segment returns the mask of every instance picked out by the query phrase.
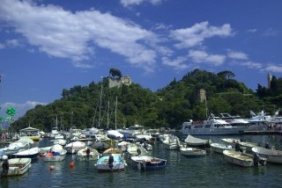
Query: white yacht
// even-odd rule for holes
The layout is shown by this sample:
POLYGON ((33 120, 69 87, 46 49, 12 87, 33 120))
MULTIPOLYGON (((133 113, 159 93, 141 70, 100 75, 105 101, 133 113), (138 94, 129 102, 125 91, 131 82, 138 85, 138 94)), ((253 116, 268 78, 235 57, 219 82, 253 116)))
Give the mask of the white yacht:
POLYGON ((205 121, 201 123, 193 123, 192 119, 188 122, 184 122, 182 125, 182 127, 181 131, 183 134, 200 135, 238 135, 242 133, 244 129, 244 127, 238 126, 232 126, 231 124, 224 120, 218 117, 215 117, 212 113, 209 118, 205 121))

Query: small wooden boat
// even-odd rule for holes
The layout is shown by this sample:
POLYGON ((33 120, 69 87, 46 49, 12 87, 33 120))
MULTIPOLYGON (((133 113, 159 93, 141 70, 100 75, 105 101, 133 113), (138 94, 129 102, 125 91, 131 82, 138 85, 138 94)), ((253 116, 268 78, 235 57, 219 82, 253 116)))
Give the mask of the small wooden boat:
POLYGON ((231 150, 232 148, 232 146, 230 145, 228 145, 220 143, 211 143, 210 146, 213 151, 217 153, 223 154, 223 151, 226 150, 231 150))
POLYGON ((109 161, 109 155, 105 155, 99 158, 96 164, 95 165, 98 171, 103 172, 117 171, 121 171, 125 169, 126 165, 126 163, 122 155, 123 154, 112 154, 113 158, 114 159, 112 168, 110 168, 109 161))
POLYGON ((96 149, 88 147, 86 147, 82 149, 77 152, 77 156, 78 160, 84 161, 87 160, 97 160, 99 158, 100 154, 96 149), (89 154, 86 153, 89 152, 89 154))
POLYGON ((2 176, 15 176, 22 175, 28 171, 28 170, 31 166, 31 159, 29 158, 13 158, 8 160, 9 166, 8 172, 6 174, 2 174, 2 176))
POLYGON ((207 154, 206 150, 201 149, 197 148, 189 147, 180 147, 180 153, 185 156, 190 157, 196 157, 205 156, 207 154))
POLYGON ((167 163, 167 160, 154 157, 150 156, 132 156, 131 159, 132 165, 140 170, 155 170, 165 168, 167 163))
POLYGON ((185 144, 186 143, 190 146, 208 146, 209 144, 209 140, 202 139, 194 137, 190 135, 188 135, 185 140, 185 144))
MULTIPOLYGON (((254 162, 254 157, 252 155, 236 151, 232 150, 224 150, 223 152, 225 160, 230 163, 244 167, 251 167, 256 165, 255 163, 254 162)), ((263 166, 266 165, 266 159, 264 158, 259 158, 257 162, 257 165, 263 166)))
POLYGON ((261 147, 253 147, 252 150, 253 152, 258 154, 259 156, 264 157, 266 158, 268 162, 275 163, 277 163, 282 164, 282 152, 281 150, 269 149, 261 147))

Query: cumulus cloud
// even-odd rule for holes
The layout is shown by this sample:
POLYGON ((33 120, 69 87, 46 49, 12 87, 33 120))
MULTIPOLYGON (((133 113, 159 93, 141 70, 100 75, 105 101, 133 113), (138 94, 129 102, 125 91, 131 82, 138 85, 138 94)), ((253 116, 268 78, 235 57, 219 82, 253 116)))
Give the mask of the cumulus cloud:
POLYGON ((227 54, 228 57, 232 59, 241 60, 247 60, 248 59, 248 55, 243 52, 233 51, 229 51, 227 54))
POLYGON ((226 58, 226 56, 225 55, 213 54, 208 54, 207 52, 199 50, 190 50, 188 54, 188 58, 189 56, 194 62, 199 63, 208 63, 213 65, 216 66, 223 64, 226 58))
POLYGON ((184 56, 182 57, 178 57, 175 59, 170 59, 167 57, 163 57, 162 60, 163 64, 167 65, 168 66, 173 67, 175 69, 180 70, 188 68, 188 64, 187 66, 186 62, 188 58, 184 56))
POLYGON ((1 105, 1 108, 0 113, 4 115, 6 113, 6 109, 9 107, 12 107, 16 109, 16 113, 15 118, 16 119, 22 116, 29 110, 33 108, 38 105, 46 105, 46 103, 34 101, 27 101, 24 103, 20 103, 8 102, 1 105))
POLYGON ((20 40, 14 39, 8 39, 10 40, 6 40, 1 43, 0 44, 0 49, 9 48, 14 48, 22 46, 22 44, 18 41, 20 40))
POLYGON ((149 66, 154 63, 157 55, 154 49, 150 46, 150 42, 156 38, 155 34, 133 23, 114 16, 109 13, 102 13, 96 10, 90 10, 73 12, 65 10, 61 7, 50 5, 38 5, 34 2, 30 1, 8 0, 2 0, 0 6, 0 20, 4 21, 18 33, 25 37, 30 45, 38 47, 40 51, 54 57, 65 58, 69 58, 73 61, 75 66, 87 66, 81 62, 89 60, 94 51, 93 44, 97 47, 104 48, 125 57, 131 64, 149 66))
POLYGON ((232 29, 230 25, 231 24, 225 24, 219 27, 209 25, 209 24, 206 20, 205 22, 197 23, 190 27, 182 29, 178 29, 170 31, 170 36, 179 42, 176 45, 176 47, 181 48, 189 48, 201 45, 206 39, 217 36, 220 37, 225 37, 232 36, 232 29))
POLYGON ((139 5, 146 2, 150 3, 154 5, 160 4, 163 0, 120 0, 120 2, 124 7, 135 6, 139 5))

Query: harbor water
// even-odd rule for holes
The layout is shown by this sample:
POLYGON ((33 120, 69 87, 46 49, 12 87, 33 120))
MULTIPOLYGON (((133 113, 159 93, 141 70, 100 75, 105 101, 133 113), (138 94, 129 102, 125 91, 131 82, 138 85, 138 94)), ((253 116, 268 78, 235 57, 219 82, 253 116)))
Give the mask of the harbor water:
MULTIPOLYGON (((168 159, 168 164, 165 169, 154 171, 140 171, 129 166, 123 171, 119 172, 101 173, 96 170, 93 161, 79 161, 75 159, 75 155, 68 155, 64 161, 60 162, 45 162, 39 158, 37 161, 33 162, 30 171, 22 176, 5 178, 1 178, 1 188, 60 188, 64 187, 69 188, 74 188, 78 187, 87 188, 106 188, 110 187, 127 188, 142 188, 146 187, 163 188, 206 187, 262 187, 282 187, 282 165, 268 163, 266 166, 245 168, 233 165, 228 163, 224 160, 223 156, 212 152, 208 150, 208 155, 204 157, 190 158, 181 155, 179 151, 172 151, 165 149, 161 143, 157 142, 152 152, 153 156, 168 159), (76 165, 71 169, 69 165, 73 159, 76 165), (49 169, 52 164, 54 169, 49 169)), ((260 143, 268 143, 277 148, 282 150, 282 137, 279 135, 260 135, 254 136, 248 135, 248 136, 239 137, 249 141, 260 143)), ((202 137, 208 138, 215 142, 222 137, 202 137)), ((42 140, 40 145, 46 144, 49 140, 42 140)))

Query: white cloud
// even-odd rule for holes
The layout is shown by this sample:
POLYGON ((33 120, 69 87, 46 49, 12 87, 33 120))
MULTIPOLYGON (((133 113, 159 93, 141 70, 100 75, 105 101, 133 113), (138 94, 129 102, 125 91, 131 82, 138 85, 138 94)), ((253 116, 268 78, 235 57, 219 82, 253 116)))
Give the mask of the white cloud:
POLYGON ((12 107, 16 109, 16 113, 15 118, 16 119, 22 116, 29 110, 33 108, 37 105, 46 105, 46 103, 34 101, 27 101, 24 103, 20 103, 8 102, 1 105, 1 109, 0 111, 2 115, 5 115, 6 113, 6 111, 8 107, 12 107))
POLYGON ((94 50, 93 46, 94 44, 101 48, 105 48, 113 52, 123 56, 132 64, 142 66, 151 66, 155 61, 157 55, 150 45, 150 41, 154 41, 155 35, 151 32, 141 28, 141 27, 130 22, 119 18, 107 13, 102 13, 96 10, 81 11, 73 12, 65 10, 61 7, 50 5, 38 5, 30 1, 8 0, 2 0, 0 6, 0 20, 4 20, 9 25, 26 38, 30 45, 37 46, 39 50, 53 57, 66 58, 73 60, 75 66, 85 66, 85 63, 80 63, 89 60, 94 50))
POLYGON ((6 46, 2 43, 0 43, 0 49, 4 49, 5 47, 6 46))
POLYGON ((207 52, 198 50, 190 50, 188 54, 188 58, 189 57, 194 61, 192 62, 201 63, 208 63, 213 65, 216 66, 223 64, 226 58, 226 56, 225 55, 213 54, 208 54, 207 52))
POLYGON ((282 65, 267 65, 265 69, 267 72, 282 73, 282 65))
POLYGON ((171 30, 170 35, 171 37, 179 42, 176 46, 176 47, 181 48, 189 48, 197 46, 202 44, 204 41, 206 39, 217 36, 220 37, 227 37, 232 35, 232 30, 230 24, 225 24, 219 27, 214 26, 210 26, 208 22, 207 21, 205 22, 197 23, 192 26, 192 27, 181 29, 171 30))
POLYGON ((0 49, 9 48, 13 48, 22 46, 22 44, 18 41, 20 40, 14 39, 11 39, 4 41, 1 43, 0 44, 0 49))
POLYGON ((241 60, 247 60, 248 59, 248 55, 242 52, 234 51, 229 51, 227 54, 228 57, 232 59, 241 60))
POLYGON ((252 29, 248 29, 247 32, 252 33, 256 33, 258 30, 254 28, 252 29))
POLYGON ((168 66, 173 67, 175 69, 180 70, 188 68, 188 66, 185 62, 187 61, 187 57, 177 57, 176 59, 172 60, 167 57, 163 57, 162 60, 163 64, 167 65, 168 66))
POLYGON ((120 0, 120 3, 125 7, 134 6, 139 5, 143 3, 148 2, 154 5, 160 4, 163 0, 120 0))
POLYGON ((243 61, 238 63, 240 64, 238 65, 244 66, 248 68, 253 69, 262 70, 263 69, 263 65, 261 63, 250 61, 243 61))

